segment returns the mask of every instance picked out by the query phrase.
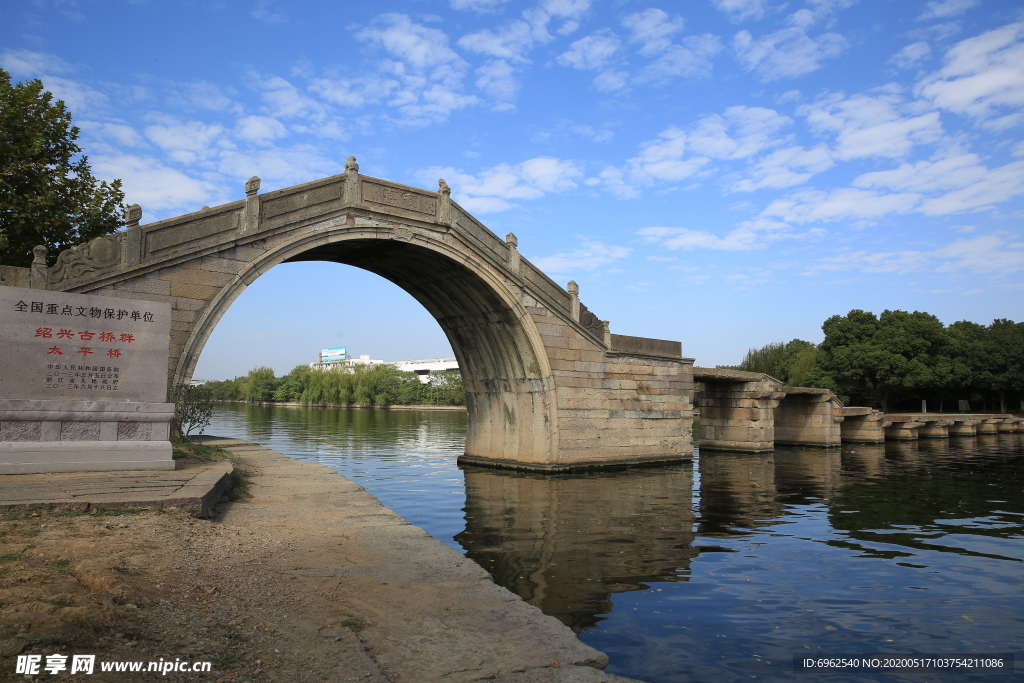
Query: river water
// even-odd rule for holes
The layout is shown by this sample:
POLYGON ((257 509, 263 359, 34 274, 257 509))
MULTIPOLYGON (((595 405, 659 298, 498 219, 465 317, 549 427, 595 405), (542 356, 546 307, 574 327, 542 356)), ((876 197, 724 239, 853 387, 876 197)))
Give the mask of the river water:
POLYGON ((773 455, 697 454, 692 464, 575 475, 542 476, 455 465, 465 440, 466 414, 453 411, 388 411, 223 404, 205 433, 251 440, 294 457, 324 463, 361 484, 391 509, 479 563, 500 584, 576 630, 584 642, 610 654, 609 672, 653 682, 771 680, 888 681, 989 681, 1024 678, 1021 674, 889 672, 806 673, 793 671, 794 655, 891 653, 966 654, 1018 653, 1018 673, 1024 666, 1024 590, 1024 433, 867 445, 846 445, 841 449, 778 449, 773 455))

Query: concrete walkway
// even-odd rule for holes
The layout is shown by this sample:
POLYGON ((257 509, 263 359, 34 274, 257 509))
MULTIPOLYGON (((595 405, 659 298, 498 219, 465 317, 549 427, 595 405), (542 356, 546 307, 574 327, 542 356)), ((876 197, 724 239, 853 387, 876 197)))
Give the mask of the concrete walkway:
POLYGON ((226 462, 214 462, 183 465, 178 461, 178 469, 172 470, 0 475, 0 511, 55 510, 84 510, 113 508, 176 507, 184 510, 196 517, 209 517, 213 508, 230 484, 232 465, 226 462))
MULTIPOLYGON (((252 498, 244 503, 231 503, 213 519, 220 526, 259 530, 262 538, 287 540, 289 552, 272 554, 261 567, 267 582, 288 583, 306 597, 329 592, 333 603, 358 612, 366 627, 358 635, 385 678, 393 683, 465 683, 485 680, 494 683, 639 683, 601 671, 608 660, 605 654, 582 643, 569 628, 495 583, 482 567, 399 516, 360 486, 324 465, 290 458, 268 448, 238 440, 199 437, 202 442, 224 448, 257 469, 250 486, 252 498)), ((320 639, 314 629, 305 634, 297 625, 281 649, 309 648, 320 639)), ((301 621, 294 605, 288 608, 293 624, 301 621)))

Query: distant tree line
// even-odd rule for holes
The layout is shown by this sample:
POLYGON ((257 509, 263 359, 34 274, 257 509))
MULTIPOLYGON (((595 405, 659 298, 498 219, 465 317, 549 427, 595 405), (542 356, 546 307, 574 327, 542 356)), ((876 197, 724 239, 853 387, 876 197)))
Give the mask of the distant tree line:
POLYGON ((923 398, 939 410, 956 410, 958 400, 969 400, 973 409, 1007 411, 1008 407, 1018 408, 1024 392, 1024 324, 998 318, 987 326, 963 320, 945 327, 935 316, 923 312, 885 311, 879 316, 860 310, 853 310, 844 316, 832 316, 822 324, 825 340, 819 345, 798 339, 785 343, 778 342, 748 351, 739 369, 769 374, 790 386, 828 387, 850 404, 873 406, 885 410, 917 407, 923 398))
POLYGON ((368 406, 407 405, 465 405, 465 396, 461 374, 457 371, 431 374, 429 383, 423 384, 415 373, 402 371, 390 364, 339 366, 322 370, 299 365, 286 375, 278 378, 271 367, 259 367, 251 370, 247 375, 230 380, 208 382, 205 386, 213 400, 239 400, 252 403, 271 402, 295 402, 309 404, 363 405, 368 406))

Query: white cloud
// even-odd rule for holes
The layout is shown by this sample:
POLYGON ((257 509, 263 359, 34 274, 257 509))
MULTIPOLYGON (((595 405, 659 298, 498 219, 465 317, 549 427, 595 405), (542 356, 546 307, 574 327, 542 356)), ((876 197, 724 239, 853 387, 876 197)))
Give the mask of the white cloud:
POLYGON ((682 30, 684 26, 684 20, 678 16, 673 18, 661 9, 649 8, 643 11, 631 14, 624 18, 622 23, 630 32, 630 42, 642 44, 639 51, 641 55, 650 56, 661 54, 672 45, 672 36, 682 30))
POLYGON ((922 204, 921 211, 927 215, 945 215, 993 208, 997 205, 1024 194, 1024 162, 1014 162, 992 170, 986 169, 986 173, 943 195, 929 199, 922 204))
POLYGON ((758 20, 764 16, 766 7, 766 0, 712 0, 712 2, 717 9, 727 15, 731 21, 738 22, 750 19, 758 20))
POLYGON ((834 166, 829 150, 822 145, 809 149, 799 146, 792 146, 777 150, 760 159, 745 171, 745 177, 733 183, 730 189, 734 191, 749 192, 764 188, 781 189, 804 183, 816 174, 824 171, 834 166))
POLYGON ((722 50, 721 40, 716 36, 709 34, 686 36, 680 44, 672 44, 656 59, 640 72, 640 80, 663 83, 674 77, 707 77, 711 75, 713 68, 712 58, 722 50))
POLYGON ((478 77, 475 84, 481 90, 500 102, 512 102, 518 94, 521 84, 516 80, 514 67, 504 60, 491 60, 474 70, 478 77))
POLYGON ((545 42, 551 38, 547 31, 548 25, 554 20, 561 20, 561 25, 556 28, 555 32, 560 35, 567 35, 575 31, 579 26, 579 22, 589 10, 591 5, 591 0, 541 0, 540 4, 535 8, 526 11, 522 14, 531 24, 539 40, 545 42))
POLYGON ((740 159, 749 157, 771 146, 777 145, 781 141, 776 137, 779 131, 792 123, 792 119, 771 109, 759 107, 734 106, 726 109, 723 115, 712 115, 702 118, 689 136, 689 144, 695 153, 722 159, 740 159))
POLYGON ((525 56, 534 45, 537 39, 533 29, 526 21, 517 20, 510 23, 497 32, 485 29, 478 32, 466 35, 459 39, 457 44, 462 48, 468 51, 502 59, 521 62, 527 61, 525 56))
POLYGON ((855 179, 852 185, 863 188, 879 188, 893 191, 914 192, 925 194, 961 188, 983 179, 988 172, 975 154, 963 153, 933 161, 921 161, 914 163, 905 163, 895 169, 865 173, 855 179))
POLYGON ((628 72, 619 70, 607 70, 597 75, 593 80, 595 87, 602 92, 615 92, 623 90, 628 87, 630 80, 630 75, 628 72))
POLYGON ((383 48, 393 59, 382 60, 379 64, 380 71, 399 84, 389 95, 389 104, 397 108, 407 119, 403 123, 420 124, 432 121, 439 122, 445 120, 453 111, 477 104, 479 100, 474 96, 461 93, 462 83, 468 64, 448 46, 448 38, 442 31, 413 22, 406 14, 389 13, 377 17, 371 26, 356 32, 357 39, 383 48))
POLYGON ((1008 25, 962 41, 950 49, 944 57, 945 67, 921 80, 916 88, 916 93, 930 100, 938 107, 983 119, 991 117, 1000 109, 1011 108, 1015 115, 1024 103, 1024 22, 1008 25))
POLYGON ((191 177, 162 163, 155 158, 132 155, 96 155, 89 160, 97 177, 111 179, 122 178, 127 203, 139 203, 146 212, 157 212, 171 210, 178 212, 194 211, 204 204, 209 203, 216 194, 216 189, 211 183, 191 177))
POLYGON ((557 60, 560 64, 581 70, 588 70, 599 69, 608 63, 620 49, 622 43, 617 36, 606 29, 604 29, 572 43, 567 51, 558 56, 557 60))
POLYGON ((213 164, 219 176, 233 179, 237 184, 238 191, 232 191, 232 197, 239 197, 244 180, 254 175, 260 176, 263 181, 262 191, 294 185, 337 174, 343 171, 344 157, 340 150, 326 147, 322 141, 315 144, 298 144, 288 147, 270 146, 253 150, 222 150, 213 164))
POLYGON ((935 251, 937 257, 947 259, 945 263, 935 269, 940 272, 946 272, 963 269, 982 274, 1018 272, 1024 269, 1024 243, 1019 238, 1012 242, 994 234, 958 240, 935 251))
POLYGON ((716 36, 709 34, 685 36, 679 43, 673 42, 673 36, 682 31, 685 22, 679 16, 671 17, 662 10, 653 8, 627 15, 623 20, 623 25, 630 31, 629 42, 639 45, 638 54, 653 60, 637 74, 636 80, 640 82, 664 83, 675 77, 705 77, 711 74, 713 67, 711 59, 722 50, 721 40, 716 36))
MULTIPOLYGON (((909 250, 872 253, 864 250, 843 253, 822 259, 807 270, 807 274, 813 274, 828 271, 856 270, 867 273, 907 273, 924 270, 945 273, 963 270, 979 275, 997 275, 1024 271, 1024 241, 1012 241, 998 235, 983 235, 975 237, 959 239, 933 250, 909 250)), ((975 294, 979 290, 970 290, 964 294, 975 294)))
POLYGON ((196 82, 175 83, 166 87, 168 102, 174 106, 189 110, 204 110, 242 114, 243 106, 226 94, 220 86, 206 81, 194 81, 196 82))
POLYGON ((50 91, 56 99, 62 100, 73 114, 80 114, 95 113, 106 108, 109 100, 106 95, 78 81, 56 76, 45 75, 42 79, 45 89, 50 91))
POLYGON ((547 193, 569 191, 577 187, 577 181, 582 178, 582 172, 574 162, 550 157, 536 157, 517 164, 500 164, 475 175, 450 167, 431 167, 416 174, 425 182, 433 182, 439 177, 445 178, 451 188, 456 201, 472 212, 484 213, 502 211, 511 208, 514 200, 529 200, 538 199, 547 193))
POLYGON ((592 271, 629 256, 633 250, 626 247, 605 244, 598 241, 584 241, 580 249, 570 252, 565 252, 530 260, 533 264, 545 272, 560 274, 581 271, 592 271))
POLYGON ((699 230, 675 227, 650 227, 641 229, 636 232, 644 241, 669 250, 679 250, 708 249, 726 251, 742 251, 763 248, 770 242, 785 238, 792 238, 804 236, 794 234, 788 225, 777 221, 762 219, 744 222, 724 235, 720 236, 708 230, 699 230))
POLYGON ((917 18, 920 20, 929 20, 946 18, 958 15, 977 5, 980 0, 929 0, 926 4, 925 11, 917 18))
POLYGON ((458 10, 468 10, 480 13, 488 13, 496 10, 510 0, 449 0, 449 3, 452 8, 458 10))
POLYGON ((143 132, 148 139, 166 152, 169 158, 179 163, 192 164, 209 158, 215 151, 216 145, 221 139, 225 129, 219 124, 208 124, 198 121, 189 121, 183 122, 165 114, 152 117, 158 122, 146 127, 143 132))
POLYGON ((1024 195, 1024 161, 1018 161, 993 169, 983 166, 976 155, 960 153, 930 161, 903 164, 896 169, 866 173, 855 179, 852 187, 837 188, 830 191, 804 190, 774 201, 762 212, 763 216, 777 217, 792 223, 802 223, 844 220, 874 222, 888 215, 919 213, 930 216, 943 216, 991 209, 1002 203, 1024 195))
POLYGON ((85 120, 77 124, 90 139, 100 140, 111 143, 120 147, 144 147, 148 144, 135 129, 125 123, 101 122, 85 120))
POLYGON ((311 79, 309 90, 318 94, 329 102, 345 107, 360 108, 370 104, 375 104, 385 100, 400 88, 399 80, 374 74, 374 75, 351 79, 342 77, 328 76, 311 79))
MULTIPOLYGON (((727 108, 722 115, 714 114, 703 117, 689 130, 671 127, 661 132, 657 138, 642 144, 638 155, 628 160, 624 171, 608 167, 592 184, 603 183, 613 194, 623 197, 637 197, 636 185, 648 185, 658 181, 678 181, 685 180, 707 168, 712 159, 732 160, 747 159, 767 149, 781 145, 786 139, 780 136, 781 130, 792 123, 791 119, 773 110, 759 107, 736 106, 727 108)), ((807 169, 821 165, 819 160, 812 161, 808 156, 806 162, 807 169)), ((798 162, 798 155, 794 154, 791 161, 798 162)))
POLYGON ((591 186, 604 185, 607 190, 617 197, 625 199, 632 199, 640 197, 639 191, 629 182, 625 179, 625 174, 622 169, 614 166, 608 166, 599 173, 597 177, 588 178, 585 182, 591 186))
POLYGON ((762 212, 762 216, 779 218, 790 223, 829 222, 839 220, 849 220, 873 222, 885 216, 910 212, 920 205, 923 196, 916 193, 884 193, 846 187, 825 192, 820 190, 805 190, 795 193, 788 198, 775 200, 762 212))
POLYGON ((278 76, 270 76, 264 77, 251 72, 250 77, 256 89, 260 91, 260 98, 264 104, 268 114, 273 117, 287 119, 291 118, 306 119, 319 122, 324 120, 328 113, 327 107, 322 103, 307 95, 289 81, 278 76))
POLYGON ((931 47, 926 41, 919 41, 906 46, 890 58, 890 62, 894 64, 897 68, 904 69, 917 65, 931 55, 931 47))
POLYGON ((7 71, 15 78, 39 78, 46 74, 67 74, 76 71, 75 67, 53 54, 23 49, 7 49, 0 56, 0 67, 7 71))
POLYGON ((846 48, 848 41, 841 35, 834 33, 825 33, 813 38, 807 34, 805 25, 794 25, 756 39, 746 30, 737 33, 733 41, 733 47, 741 64, 749 71, 756 71, 765 83, 783 78, 800 76, 818 70, 824 60, 836 57, 846 48))
POLYGON ((681 129, 672 127, 660 133, 657 139, 642 144, 640 154, 627 162, 631 176, 642 181, 659 180, 679 181, 688 178, 703 168, 710 160, 705 157, 687 157, 687 133, 681 129))
POLYGON ((553 19, 559 19, 563 22, 556 32, 561 35, 567 35, 578 29, 578 22, 590 7, 590 0, 543 0, 540 4, 523 12, 521 19, 511 21, 498 30, 484 29, 464 36, 458 40, 459 47, 471 52, 510 61, 514 63, 525 63, 529 61, 526 56, 537 44, 547 43, 554 40, 548 29, 553 19))
POLYGON ((882 189, 897 192, 908 192, 930 197, 922 201, 916 209, 927 215, 946 215, 986 209, 1024 194, 1024 162, 1014 162, 995 169, 986 168, 976 154, 961 153, 934 160, 903 164, 895 169, 864 174, 855 179, 853 184, 858 187, 882 189))
POLYGON ((265 144, 288 135, 287 128, 275 118, 259 116, 247 116, 239 119, 236 125, 235 136, 243 140, 260 144, 265 144))
POLYGON ((282 11, 276 11, 272 10, 273 0, 257 0, 256 5, 251 14, 252 17, 268 25, 275 25, 283 23, 287 20, 287 15, 282 11))
POLYGON ((394 13, 380 15, 373 21, 373 25, 357 32, 356 36, 359 40, 382 46, 387 52, 401 61, 410 68, 426 72, 436 69, 444 71, 450 68, 464 66, 463 60, 448 46, 448 38, 442 31, 413 22, 407 15, 394 13))
POLYGON ((835 134, 835 156, 843 160, 870 157, 901 157, 907 155, 916 144, 936 142, 943 134, 938 112, 932 112, 910 117, 902 115, 901 110, 905 108, 901 97, 895 94, 859 95, 847 97, 841 93, 831 93, 821 97, 813 103, 798 108, 798 113, 806 117, 811 128, 817 132, 835 134))
POLYGON ((886 252, 870 252, 863 250, 849 252, 844 252, 836 256, 824 258, 806 270, 804 274, 816 274, 822 272, 827 272, 855 270, 866 273, 899 273, 903 274, 921 269, 929 263, 928 254, 918 251, 910 250, 886 252))
POLYGON ((944 41, 961 32, 962 28, 961 24, 955 21, 951 21, 931 25, 910 31, 906 35, 913 40, 927 40, 944 41))

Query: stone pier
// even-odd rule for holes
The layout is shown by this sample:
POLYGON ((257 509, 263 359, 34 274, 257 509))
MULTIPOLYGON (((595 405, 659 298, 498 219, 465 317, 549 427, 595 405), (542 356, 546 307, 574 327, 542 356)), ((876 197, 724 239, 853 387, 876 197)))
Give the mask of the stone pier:
POLYGON ((694 380, 701 385, 700 408, 700 448, 705 451, 716 450, 759 452, 772 451, 775 446, 775 410, 785 395, 780 381, 765 374, 718 368, 698 368, 694 367, 694 380))
POLYGON ((841 424, 841 439, 845 442, 870 443, 883 443, 885 439, 885 428, 891 424, 884 413, 868 407, 840 407, 835 411, 844 418, 841 424))
POLYGON ((891 423, 885 429, 885 436, 886 440, 904 441, 919 439, 919 430, 925 423, 910 417, 903 416, 889 415, 885 419, 891 423))
POLYGON ((841 443, 841 425, 846 417, 841 413, 842 405, 834 394, 828 389, 801 387, 784 387, 785 394, 775 409, 775 444, 823 447, 838 447, 841 443))

